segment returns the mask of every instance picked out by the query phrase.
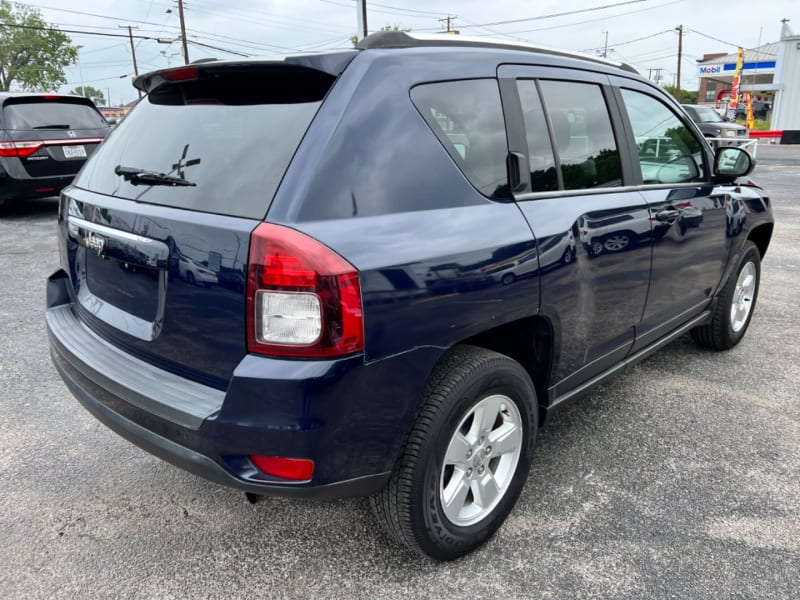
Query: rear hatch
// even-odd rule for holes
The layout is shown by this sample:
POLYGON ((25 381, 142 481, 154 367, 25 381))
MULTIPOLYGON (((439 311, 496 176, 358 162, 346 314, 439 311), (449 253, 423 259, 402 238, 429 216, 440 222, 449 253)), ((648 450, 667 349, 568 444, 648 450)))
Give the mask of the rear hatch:
POLYGON ((75 175, 110 130, 109 125, 88 98, 52 95, 10 96, 3 102, 2 111, 3 135, 0 146, 0 155, 19 159, 27 175, 34 178, 75 175))
POLYGON ((144 76, 145 96, 95 154, 62 198, 61 235, 71 240, 64 248, 80 317, 100 335, 146 361, 186 377, 224 389, 236 365, 246 353, 246 287, 250 233, 262 221, 286 169, 336 76, 321 71, 282 63, 222 64, 180 68, 144 76))

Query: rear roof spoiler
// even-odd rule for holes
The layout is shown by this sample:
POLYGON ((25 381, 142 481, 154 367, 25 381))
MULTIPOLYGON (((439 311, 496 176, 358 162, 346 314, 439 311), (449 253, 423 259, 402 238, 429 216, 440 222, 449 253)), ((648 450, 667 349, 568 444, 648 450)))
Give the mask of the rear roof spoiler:
POLYGON ((189 65, 149 72, 137 77, 133 83, 135 88, 147 93, 167 82, 191 79, 199 77, 205 72, 223 72, 227 70, 251 70, 255 72, 267 68, 295 67, 299 70, 307 69, 324 73, 336 77, 342 73, 352 59, 359 53, 356 49, 332 53, 289 56, 277 59, 263 59, 229 60, 221 61, 217 60, 195 61, 189 65))

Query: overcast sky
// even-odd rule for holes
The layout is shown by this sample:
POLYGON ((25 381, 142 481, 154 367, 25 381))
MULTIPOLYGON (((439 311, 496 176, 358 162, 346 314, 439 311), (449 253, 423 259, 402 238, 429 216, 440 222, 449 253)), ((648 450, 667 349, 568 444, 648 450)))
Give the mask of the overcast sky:
MULTIPOLYGON (((674 83, 677 58, 677 25, 684 25, 682 88, 698 89, 696 60, 708 52, 733 52, 737 44, 747 48, 779 40, 782 17, 790 19, 792 29, 800 34, 800 4, 795 0, 744 1, 674 0, 538 0, 534 1, 512 0, 384 0, 367 2, 370 31, 385 25, 397 25, 418 32, 430 33, 442 30, 441 18, 455 14, 453 27, 466 35, 528 41, 540 45, 595 54, 603 48, 608 31, 608 58, 629 62, 645 76, 656 67, 662 68, 664 83, 674 83)), ((190 59, 206 57, 233 58, 234 54, 197 45, 202 44, 249 55, 265 55, 351 46, 347 38, 356 33, 356 0, 186 0, 186 25, 190 59)), ((46 21, 63 29, 88 30, 98 33, 123 34, 118 25, 135 25, 134 35, 175 40, 180 32, 175 0, 27 0, 23 3, 40 9, 46 21)), ((82 81, 104 91, 115 105, 133 100, 137 94, 130 84, 133 70, 128 39, 69 33, 75 44, 80 44, 80 71, 76 65, 65 72, 70 83, 60 91, 67 92, 82 81)), ((181 63, 180 43, 161 44, 153 39, 136 39, 135 44, 140 73, 181 63)))

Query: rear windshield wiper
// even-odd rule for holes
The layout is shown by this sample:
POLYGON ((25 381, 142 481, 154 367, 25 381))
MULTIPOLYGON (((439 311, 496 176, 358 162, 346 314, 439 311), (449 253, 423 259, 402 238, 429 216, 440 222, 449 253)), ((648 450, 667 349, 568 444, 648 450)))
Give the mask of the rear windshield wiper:
POLYGON ((117 165, 114 171, 117 175, 121 175, 127 181, 134 185, 141 184, 179 186, 196 186, 196 183, 187 180, 181 177, 170 175, 163 173, 119 165, 117 165))
POLYGON ((47 124, 35 126, 32 129, 36 130, 41 129, 69 129, 72 127, 68 124, 55 123, 57 124, 47 124))

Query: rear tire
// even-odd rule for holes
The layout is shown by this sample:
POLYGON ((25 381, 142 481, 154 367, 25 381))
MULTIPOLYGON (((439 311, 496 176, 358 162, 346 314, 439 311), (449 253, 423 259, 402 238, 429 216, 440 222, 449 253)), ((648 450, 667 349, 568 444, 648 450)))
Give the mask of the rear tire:
POLYGON ((370 499, 373 511, 386 532, 401 544, 418 553, 440 560, 453 560, 470 552, 484 543, 500 527, 517 500, 528 474, 537 430, 537 406, 535 389, 528 374, 519 363, 502 354, 471 346, 460 346, 451 350, 436 366, 426 386, 421 403, 395 468, 386 487, 370 499))
POLYGON ((698 345, 718 350, 725 350, 733 347, 742 339, 750 323, 756 304, 760 279, 760 252, 753 242, 746 240, 735 269, 730 274, 722 291, 719 296, 710 321, 692 330, 691 335, 698 345))

